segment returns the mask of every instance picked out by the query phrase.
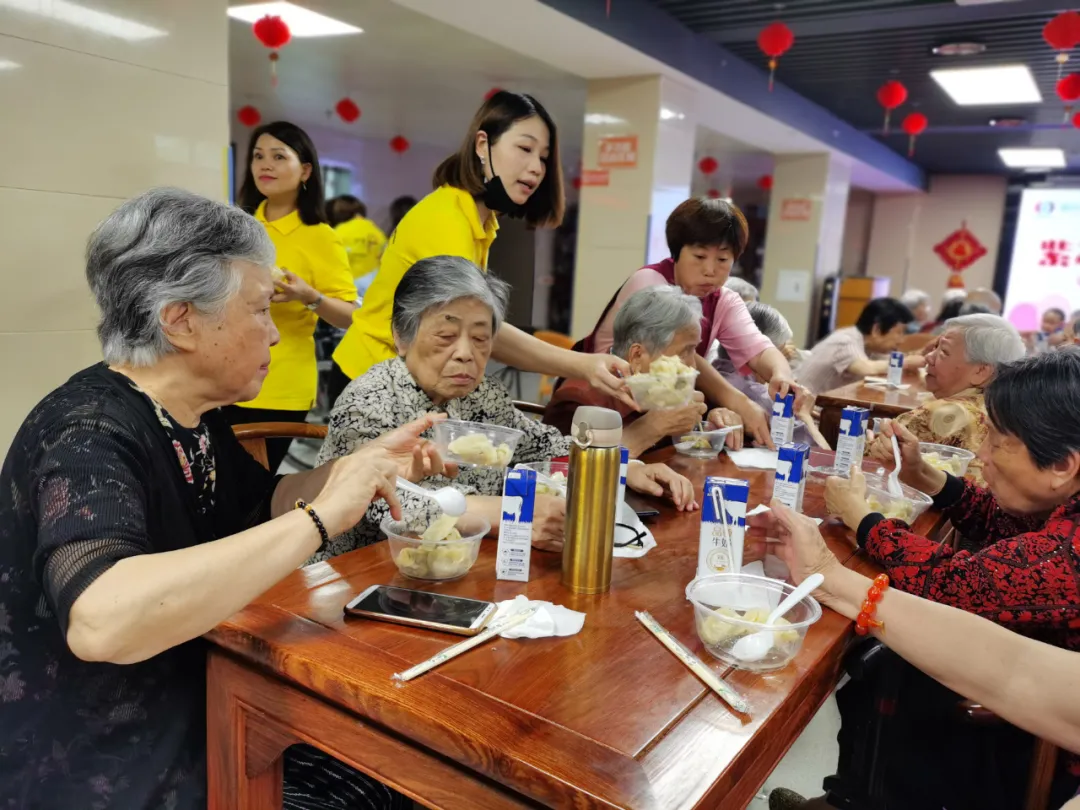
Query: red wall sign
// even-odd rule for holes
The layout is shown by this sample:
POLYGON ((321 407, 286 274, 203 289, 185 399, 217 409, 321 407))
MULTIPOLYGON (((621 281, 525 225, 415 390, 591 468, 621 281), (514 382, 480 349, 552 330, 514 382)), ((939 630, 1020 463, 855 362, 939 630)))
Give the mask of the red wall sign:
POLYGON ((582 187, 589 186, 610 186, 610 172, 606 169, 584 169, 581 173, 580 178, 582 187))
POLYGON ((782 200, 781 207, 781 220, 788 221, 810 221, 813 211, 813 201, 808 198, 787 198, 782 200))
POLYGON ((637 166, 638 158, 638 140, 637 135, 604 137, 599 139, 598 166, 605 168, 633 168, 637 166))

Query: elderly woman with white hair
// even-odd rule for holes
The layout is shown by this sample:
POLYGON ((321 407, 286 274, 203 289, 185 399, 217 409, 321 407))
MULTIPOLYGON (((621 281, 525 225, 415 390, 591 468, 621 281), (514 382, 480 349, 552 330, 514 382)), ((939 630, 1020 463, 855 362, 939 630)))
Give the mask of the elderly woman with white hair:
MULTIPOLYGON (((328 538, 353 526, 377 497, 396 512, 395 476, 417 479, 443 468, 419 436, 433 421, 422 419, 346 458, 307 473, 275 478, 241 448, 218 408, 258 395, 278 333, 270 316, 274 248, 260 222, 238 209, 176 189, 157 189, 123 204, 92 234, 87 251, 86 274, 101 313, 99 333, 105 362, 79 372, 34 407, 12 442, 0 476, 0 695, 0 795, 22 807, 63 810, 89 806, 191 810, 206 807, 205 648, 199 638, 302 564, 328 538)), ((308 748, 289 749, 285 758, 285 807, 398 807, 403 797, 308 748)))
MULTIPOLYGON (((926 387, 935 397, 923 405, 898 417, 896 421, 916 436, 919 441, 961 448, 977 453, 988 432, 984 390, 993 378, 998 367, 1022 359, 1025 355, 1025 346, 1017 330, 1002 317, 983 313, 963 316, 946 321, 944 333, 926 356, 926 387)), ((867 455, 881 461, 892 461, 893 453, 890 438, 878 436, 868 443, 867 455)), ((967 476, 978 483, 983 483, 981 459, 976 458, 969 465, 967 476)))
MULTIPOLYGON (((347 386, 332 411, 328 436, 319 455, 320 463, 347 454, 391 430, 438 410, 454 419, 514 428, 524 433, 509 464, 540 462, 567 457, 571 441, 558 430, 530 418, 514 407, 510 394, 497 379, 484 375, 494 340, 504 320, 510 286, 462 257, 437 256, 417 261, 403 276, 394 294, 391 325, 399 356, 374 366, 347 386)), ((485 517, 496 532, 501 518, 502 469, 478 466, 463 470, 454 480, 437 474, 419 482, 431 490, 451 485, 465 493, 469 513, 485 517)), ((696 509, 692 484, 663 464, 632 464, 627 475, 627 486, 639 492, 659 496, 667 490, 678 509, 696 509)), ((542 549, 561 547, 565 517, 565 500, 556 496, 538 495, 533 518, 533 544, 542 549)), ((382 539, 380 524, 390 512, 384 504, 373 503, 360 523, 321 549, 314 559, 325 559, 382 539)), ((411 515, 427 516, 432 509, 430 499, 402 492, 402 507, 411 515)))
POLYGON ((932 300, 927 292, 916 289, 908 289, 901 295, 899 300, 911 311, 914 320, 907 325, 907 332, 911 334, 918 333, 922 328, 932 318, 932 300))
MULTIPOLYGON (((631 294, 614 318, 612 353, 626 361, 634 373, 647 372, 653 361, 665 356, 679 358, 685 365, 692 365, 701 336, 702 304, 696 296, 688 295, 675 286, 643 289, 631 294)), ((580 406, 598 406, 618 411, 624 420, 623 445, 629 449, 632 458, 669 443, 670 437, 682 435, 695 429, 702 420, 718 427, 740 425, 742 421, 738 414, 723 408, 716 408, 707 413, 703 394, 695 391, 695 398, 686 406, 651 410, 645 413, 630 409, 614 398, 592 388, 582 381, 569 380, 556 390, 545 410, 544 422, 563 432, 569 432, 574 413, 580 406)), ((742 447, 742 431, 735 431, 728 436, 730 447, 742 447)))

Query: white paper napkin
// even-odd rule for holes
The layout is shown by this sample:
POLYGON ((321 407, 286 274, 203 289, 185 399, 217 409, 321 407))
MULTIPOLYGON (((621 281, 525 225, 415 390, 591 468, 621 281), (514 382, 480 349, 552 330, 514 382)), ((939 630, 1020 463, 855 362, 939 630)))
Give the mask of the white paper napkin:
POLYGON ((637 534, 642 533, 641 546, 635 545, 621 547, 616 545, 612 555, 617 558, 641 558, 657 545, 656 541, 649 529, 645 526, 633 508, 626 503, 622 503, 619 508, 615 531, 614 540, 616 544, 632 540, 637 534), (625 528, 632 525, 633 529, 625 528))
POLYGON ((746 448, 739 450, 725 450, 736 465, 741 468, 765 470, 776 470, 778 462, 778 451, 765 448, 746 448))
MULTIPOLYGON (((746 513, 747 517, 771 511, 771 508, 765 504, 761 504, 746 513)), ((824 519, 810 517, 817 525, 821 525, 824 519)))
POLYGON ((897 390, 905 390, 911 387, 909 384, 890 385, 886 377, 869 376, 864 378, 864 381, 867 385, 877 387, 885 387, 897 390))
POLYGON ((546 601, 530 601, 525 595, 519 595, 515 599, 499 602, 497 611, 491 622, 511 613, 515 613, 532 605, 540 607, 533 615, 521 624, 515 626, 500 634, 502 638, 540 638, 558 636, 573 636, 581 631, 586 615, 546 601))

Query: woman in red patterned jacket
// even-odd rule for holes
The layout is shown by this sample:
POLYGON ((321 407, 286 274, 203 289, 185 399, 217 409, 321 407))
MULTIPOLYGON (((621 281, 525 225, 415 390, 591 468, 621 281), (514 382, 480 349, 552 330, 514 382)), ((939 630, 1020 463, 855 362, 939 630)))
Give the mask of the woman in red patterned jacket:
MULTIPOLYGON (((1019 633, 1061 647, 1080 651, 1080 350, 1071 348, 1002 366, 984 394, 990 430, 977 455, 984 465, 986 490, 935 469, 921 459, 917 438, 897 424, 886 426, 885 435, 896 434, 902 453, 901 481, 928 494, 975 550, 959 552, 915 533, 903 522, 875 513, 867 502, 865 479, 856 469, 849 479, 831 478, 826 487, 826 506, 857 534, 858 546, 889 575, 892 587, 982 616, 1019 633)), ((890 732, 901 737, 903 754, 887 767, 886 786, 898 806, 909 808, 1020 807, 1031 744, 1012 729, 961 728, 946 707, 956 705, 952 694, 912 670, 904 676, 890 732)), ((877 709, 871 696, 876 684, 838 692, 844 726, 850 731, 877 709)), ((841 731, 841 771, 845 755, 845 733, 841 731)), ((1075 759, 1066 762, 1073 774, 1080 774, 1075 759)), ((1062 785, 1077 781, 1062 770, 1062 785)))

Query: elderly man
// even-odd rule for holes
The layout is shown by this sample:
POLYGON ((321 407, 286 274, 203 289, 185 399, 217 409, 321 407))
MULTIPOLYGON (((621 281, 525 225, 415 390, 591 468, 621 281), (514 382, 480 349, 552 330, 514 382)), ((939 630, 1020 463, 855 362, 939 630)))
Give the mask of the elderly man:
MULTIPOLYGON (((97 807, 190 810, 206 807, 206 651, 200 637, 288 575, 332 536, 357 524, 372 501, 383 497, 397 513, 396 476, 417 480, 443 468, 418 435, 433 425, 431 416, 314 471, 275 478, 242 449, 218 408, 253 398, 260 390, 278 334, 269 313, 274 248, 261 224, 239 209, 174 189, 157 189, 123 204, 93 233, 87 250, 86 275, 102 315, 98 330, 105 362, 79 372, 36 405, 13 439, 0 479, 0 805, 41 810, 97 807)), ((303 745, 286 753, 284 807, 404 807, 405 798, 303 745)))
MULTIPOLYGON (((613 327, 614 343, 611 351, 627 361, 635 373, 647 371, 652 361, 663 356, 676 356, 692 367, 701 332, 702 305, 697 298, 669 286, 640 290, 630 296, 616 315, 613 327)), ((624 418, 623 443, 635 458, 673 436, 688 432, 704 419, 717 426, 741 424, 739 417, 730 411, 718 407, 706 415, 706 407, 700 396, 685 407, 653 410, 643 414, 631 410, 620 402, 574 380, 569 380, 558 388, 547 406, 543 421, 569 435, 573 413, 582 405, 599 406, 617 410, 624 418)), ((730 435, 741 442, 741 430, 730 435)))
MULTIPOLYGON (((977 452, 987 433, 987 418, 983 391, 993 378, 999 365, 1015 362, 1025 357, 1025 346, 1015 327, 997 315, 975 314, 955 318, 947 322, 935 348, 926 355, 926 387, 936 398, 896 419, 920 441, 957 447, 977 452)), ((888 461, 893 457, 891 442, 886 436, 879 436, 869 445, 868 454, 877 460, 888 461)), ((982 462, 975 458, 969 467, 967 476, 982 484, 982 462)))

